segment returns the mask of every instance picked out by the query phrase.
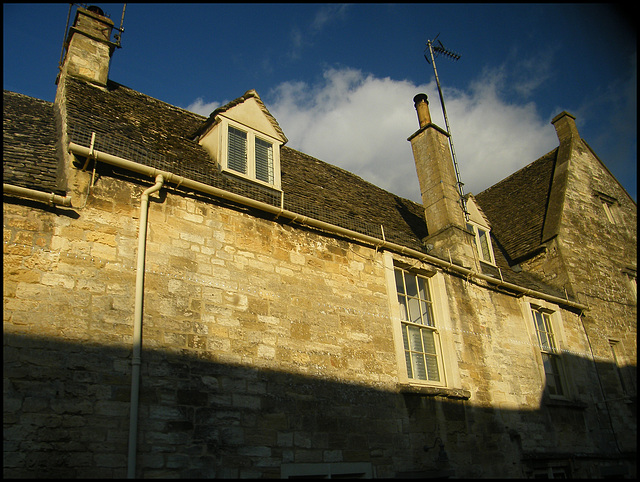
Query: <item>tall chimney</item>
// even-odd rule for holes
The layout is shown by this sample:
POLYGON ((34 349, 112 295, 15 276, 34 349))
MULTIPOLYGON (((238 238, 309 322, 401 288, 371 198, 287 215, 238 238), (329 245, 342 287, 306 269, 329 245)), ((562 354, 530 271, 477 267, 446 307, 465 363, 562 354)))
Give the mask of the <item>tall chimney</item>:
POLYGON ((449 136, 446 131, 432 123, 428 105, 428 98, 426 94, 418 94, 413 99, 419 122, 419 130, 407 139, 411 142, 420 187, 428 233, 426 243, 433 245, 432 254, 446 259, 450 256, 454 262, 468 267, 476 262, 471 245, 473 235, 466 230, 466 222, 460 200, 453 163, 448 141, 449 136))
POLYGON ((108 75, 110 59, 116 46, 110 39, 114 24, 112 20, 106 17, 100 8, 92 6, 85 9, 78 6, 73 26, 69 28, 69 33, 65 44, 66 54, 62 64, 61 71, 55 83, 58 83, 60 76, 68 75, 80 78, 99 85, 106 86, 108 75))

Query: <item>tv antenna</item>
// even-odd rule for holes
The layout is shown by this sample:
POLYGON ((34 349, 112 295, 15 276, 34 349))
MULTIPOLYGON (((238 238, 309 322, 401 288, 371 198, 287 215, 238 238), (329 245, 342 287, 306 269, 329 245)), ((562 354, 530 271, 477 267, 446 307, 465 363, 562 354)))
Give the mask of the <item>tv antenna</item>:
POLYGON ((427 40, 427 49, 429 50, 431 62, 425 52, 424 56, 426 61, 433 66, 436 81, 444 117, 449 142, 455 171, 456 177, 456 186, 460 199, 461 207, 465 216, 465 220, 469 221, 469 214, 466 207, 466 201, 464 195, 463 184, 461 181, 460 174, 456 157, 452 135, 450 128, 442 91, 435 63, 435 58, 437 54, 442 54, 456 60, 460 59, 460 55, 445 48, 441 41, 437 40, 439 34, 432 40, 427 40))

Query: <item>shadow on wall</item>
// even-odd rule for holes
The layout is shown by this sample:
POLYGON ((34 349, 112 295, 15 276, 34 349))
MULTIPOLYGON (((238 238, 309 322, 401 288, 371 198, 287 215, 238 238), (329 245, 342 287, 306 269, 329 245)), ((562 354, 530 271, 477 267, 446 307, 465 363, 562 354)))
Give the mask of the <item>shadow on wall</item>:
MULTIPOLYGON (((138 477, 280 477, 286 465, 288 473, 332 466, 370 468, 368 474, 378 477, 417 476, 518 477, 563 470, 572 476, 635 475, 635 453, 620 453, 610 426, 634 421, 626 436, 635 440, 635 404, 621 401, 599 404, 542 406, 536 410, 493 409, 478 406, 473 397, 467 401, 391 392, 299 375, 220 363, 212 353, 143 351, 137 468, 138 477), (607 420, 607 407, 616 416, 607 420)), ((126 477, 130 380, 130 349, 4 333, 4 477, 126 477)), ((593 362, 573 357, 572 368, 593 371, 593 362)))

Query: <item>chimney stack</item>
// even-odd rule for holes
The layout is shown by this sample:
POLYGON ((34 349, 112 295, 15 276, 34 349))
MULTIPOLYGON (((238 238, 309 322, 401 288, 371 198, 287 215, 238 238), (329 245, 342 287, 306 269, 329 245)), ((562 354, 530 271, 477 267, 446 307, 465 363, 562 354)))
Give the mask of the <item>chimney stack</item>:
POLYGON ((57 84, 61 76, 68 75, 80 78, 99 85, 106 86, 108 78, 109 63, 116 46, 110 39, 114 24, 112 20, 106 17, 99 7, 91 6, 86 9, 81 7, 77 8, 76 15, 73 26, 69 28, 69 33, 65 44, 66 54, 61 67, 61 71, 56 82, 57 84))
POLYGON ((568 180, 570 159, 575 155, 574 151, 581 145, 580 138, 575 121, 575 116, 565 111, 563 111, 552 119, 551 123, 554 125, 559 142, 556 159, 550 191, 548 205, 542 235, 542 241, 545 242, 557 235, 560 229, 562 217, 566 187, 568 180))
POLYGON ((411 143, 420 187, 428 233, 425 243, 434 245, 431 253, 446 260, 451 256, 452 261, 463 266, 472 266, 475 262, 472 246, 472 234, 466 230, 466 222, 460 200, 452 157, 448 141, 449 136, 446 131, 432 123, 426 94, 420 93, 413 98, 420 128, 408 139, 411 143))

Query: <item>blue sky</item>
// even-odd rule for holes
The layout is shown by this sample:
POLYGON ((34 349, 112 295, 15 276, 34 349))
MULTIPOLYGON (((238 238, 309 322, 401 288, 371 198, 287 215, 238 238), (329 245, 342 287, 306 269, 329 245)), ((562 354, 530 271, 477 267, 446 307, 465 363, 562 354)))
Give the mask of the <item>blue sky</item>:
MULTIPOLYGON (((637 65, 636 34, 630 12, 608 4, 126 4, 121 48, 114 53, 110 69, 110 79, 168 103, 203 114, 255 88, 288 137, 289 146, 350 171, 398 195, 421 201, 408 137, 419 128, 412 100, 419 91, 429 95, 433 121, 445 127, 432 68, 423 57, 428 40, 438 37, 447 48, 461 54, 459 62, 440 56, 436 60, 465 192, 477 193, 558 146, 551 119, 563 109, 575 115, 580 133, 635 200, 637 197, 637 65)), ((3 88, 52 102, 69 4, 20 4, 3 4, 3 88)), ((119 26, 124 4, 96 3, 119 26)))

